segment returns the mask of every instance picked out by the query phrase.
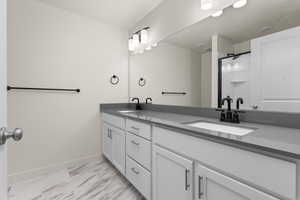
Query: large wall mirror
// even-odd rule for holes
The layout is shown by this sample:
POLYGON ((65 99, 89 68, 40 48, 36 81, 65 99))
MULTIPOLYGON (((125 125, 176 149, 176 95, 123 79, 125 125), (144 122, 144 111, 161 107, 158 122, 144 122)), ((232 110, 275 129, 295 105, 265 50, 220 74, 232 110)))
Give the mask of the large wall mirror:
POLYGON ((229 95, 235 102, 239 97, 244 100, 241 108, 245 110, 275 111, 282 112, 300 112, 300 7, 300 1, 282 0, 269 1, 255 0, 248 0, 248 4, 244 8, 237 9, 230 7, 223 10, 223 15, 216 17, 211 17, 171 35, 160 42, 158 46, 149 51, 133 53, 130 57, 130 96, 136 96, 141 98, 152 97, 154 103, 161 104, 201 107, 221 107, 221 100, 229 95), (145 78, 147 84, 142 87, 137 83, 141 77, 145 78))

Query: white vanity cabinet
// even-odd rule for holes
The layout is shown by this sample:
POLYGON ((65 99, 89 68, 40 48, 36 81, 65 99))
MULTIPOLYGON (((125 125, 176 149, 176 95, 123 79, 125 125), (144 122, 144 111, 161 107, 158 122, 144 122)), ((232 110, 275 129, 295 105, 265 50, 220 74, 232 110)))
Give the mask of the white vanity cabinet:
POLYGON ((215 171, 199 164, 195 164, 195 200, 218 200, 222 199, 235 200, 281 200, 242 183, 215 171))
POLYGON ((192 200, 193 196, 193 162, 190 160, 180 156, 162 148, 155 146, 153 150, 153 200, 165 200, 169 199, 176 200, 192 200))
POLYGON ((151 139, 152 139, 151 134, 151 126, 152 125, 128 119, 126 121, 126 156, 127 154, 126 161, 126 177, 139 191, 147 200, 151 200, 151 175, 152 177, 151 170, 152 172, 151 163, 151 154, 152 150, 151 139))
POLYGON ((197 164, 195 166, 195 196, 202 200, 218 200, 222 199, 239 200, 276 200, 283 199, 296 200, 296 164, 292 162, 287 161, 244 150, 230 146, 206 140, 158 127, 153 127, 153 141, 154 147, 153 172, 153 187, 158 188, 158 192, 154 190, 154 196, 159 197, 153 200, 170 199, 177 200, 188 199, 181 196, 182 185, 176 184, 178 180, 182 180, 181 173, 179 169, 179 162, 174 162, 174 158, 181 157, 180 161, 188 158, 192 160, 196 163, 201 163, 206 166, 210 166, 210 169, 197 164), (157 154, 156 149, 162 147, 171 153, 163 153, 160 149, 157 154), (170 195, 171 191, 175 192, 176 196, 164 196, 161 199, 159 195, 170 195), (162 172, 170 175, 168 179, 164 180, 162 172), (163 190, 168 190, 169 187, 173 188, 165 194, 163 190))
POLYGON ((151 200, 152 193, 151 185, 152 169, 151 165, 152 161, 151 125, 146 123, 112 115, 110 114, 104 113, 102 114, 103 120, 103 154, 135 187, 147 200, 151 200))
POLYGON ((103 153, 105 157, 109 160, 113 159, 112 158, 112 139, 111 130, 107 124, 105 123, 103 123, 103 130, 102 141, 103 153))
POLYGON ((126 145, 125 147, 126 141, 126 133, 124 129, 125 127, 125 119, 118 117, 106 114, 103 114, 103 133, 102 137, 103 149, 103 153, 106 158, 124 175, 125 175, 125 167, 126 153, 125 154, 126 145))
POLYGON ((129 132, 127 132, 126 139, 126 153, 128 156, 132 158, 141 165, 148 170, 151 171, 151 149, 152 151, 151 145, 151 141, 149 141, 145 139, 135 135, 129 132))
POLYGON ((193 136, 139 121, 107 114, 103 113, 103 154, 132 184, 147 200, 236 200, 299 200, 296 198, 297 186, 297 167, 296 163, 241 149, 209 140, 203 139, 193 136))
POLYGON ((120 172, 124 175, 125 175, 125 160, 126 156, 125 151, 125 131, 119 129, 113 128, 111 128, 112 146, 112 154, 111 161, 120 172))

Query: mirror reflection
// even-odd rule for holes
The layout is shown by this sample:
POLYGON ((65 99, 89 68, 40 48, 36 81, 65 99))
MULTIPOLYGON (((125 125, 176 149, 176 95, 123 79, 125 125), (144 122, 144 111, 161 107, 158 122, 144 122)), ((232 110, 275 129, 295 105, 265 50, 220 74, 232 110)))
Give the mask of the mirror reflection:
POLYGON ((300 91, 298 87, 300 83, 300 70, 299 66, 300 60, 300 1, 292 1, 282 0, 272 1, 250 0, 247 5, 239 9, 228 7, 218 14, 210 17, 180 31, 166 38, 150 51, 132 53, 130 57, 130 96, 137 96, 143 98, 152 97, 154 104, 165 104, 202 107, 222 107, 222 99, 230 97, 233 103, 231 107, 236 108, 238 98, 240 109, 253 110, 288 112, 300 112, 300 91), (147 84, 141 88, 138 83, 141 76, 147 80, 147 84))

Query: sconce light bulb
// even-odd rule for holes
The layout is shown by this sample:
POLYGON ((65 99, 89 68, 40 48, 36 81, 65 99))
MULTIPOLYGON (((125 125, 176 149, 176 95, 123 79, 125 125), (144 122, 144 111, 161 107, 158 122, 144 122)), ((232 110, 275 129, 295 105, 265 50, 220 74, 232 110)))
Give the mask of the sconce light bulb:
POLYGON ((233 4, 233 8, 240 8, 244 7, 247 3, 247 0, 241 0, 237 1, 237 2, 233 4))

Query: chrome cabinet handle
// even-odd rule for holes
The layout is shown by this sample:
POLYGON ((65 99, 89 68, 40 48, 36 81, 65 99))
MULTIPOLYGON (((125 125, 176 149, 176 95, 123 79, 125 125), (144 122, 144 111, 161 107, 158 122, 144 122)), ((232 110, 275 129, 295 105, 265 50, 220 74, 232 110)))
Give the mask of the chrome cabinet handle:
POLYGON ((7 128, 4 127, 0 129, 0 145, 4 145, 8 139, 12 138, 16 141, 20 141, 23 137, 23 130, 19 128, 17 128, 12 131, 8 131, 7 128))
POLYGON ((190 187, 190 184, 188 184, 188 175, 189 171, 187 168, 185 171, 185 188, 186 192, 190 187))
POLYGON ((198 199, 201 199, 204 194, 202 191, 202 186, 201 188, 202 184, 203 177, 199 176, 198 177, 198 199))
POLYGON ((112 130, 110 129, 108 129, 108 138, 112 139, 112 130))
POLYGON ((132 139, 131 143, 137 146, 141 145, 140 144, 140 143, 137 142, 133 140, 132 139))
POLYGON ((140 129, 136 127, 132 126, 131 128, 137 131, 141 130, 140 129))
POLYGON ((136 168, 131 168, 131 169, 134 173, 138 175, 140 172, 135 169, 136 168))

